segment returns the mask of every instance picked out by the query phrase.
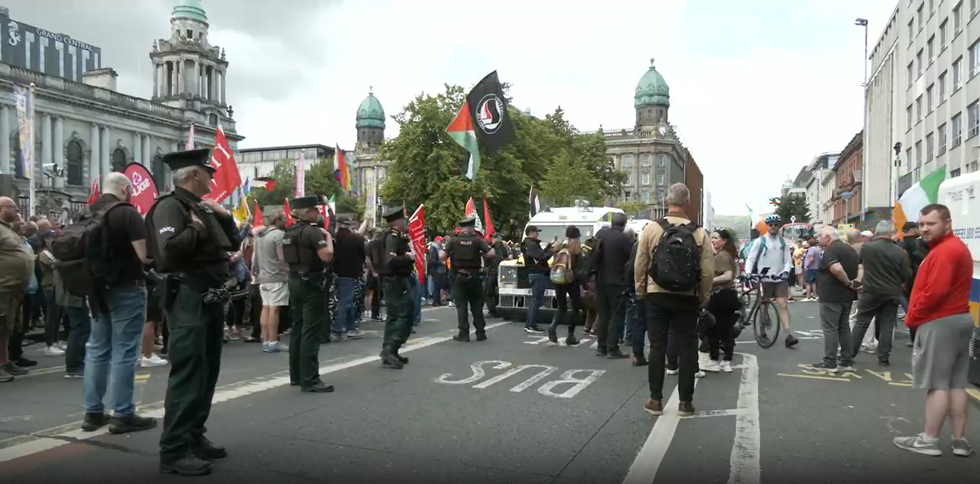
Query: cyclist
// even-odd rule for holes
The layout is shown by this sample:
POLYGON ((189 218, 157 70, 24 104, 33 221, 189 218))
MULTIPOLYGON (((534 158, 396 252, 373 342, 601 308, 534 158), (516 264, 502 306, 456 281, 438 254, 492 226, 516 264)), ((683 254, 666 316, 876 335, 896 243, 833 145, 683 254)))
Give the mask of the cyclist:
POLYGON ((778 233, 781 222, 780 217, 773 213, 766 218, 767 233, 759 237, 752 245, 746 260, 745 272, 749 274, 766 274, 762 281, 763 300, 774 299, 777 305, 782 325, 786 331, 785 346, 790 349, 798 343, 798 339, 793 336, 790 330, 790 316, 788 308, 789 292, 788 278, 793 268, 792 246, 778 233))

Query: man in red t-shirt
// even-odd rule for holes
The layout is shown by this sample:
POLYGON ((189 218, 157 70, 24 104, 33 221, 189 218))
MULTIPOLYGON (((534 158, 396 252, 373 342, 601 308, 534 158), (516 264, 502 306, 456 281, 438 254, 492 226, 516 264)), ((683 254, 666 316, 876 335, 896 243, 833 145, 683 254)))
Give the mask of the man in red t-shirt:
POLYGON ((964 436, 967 419, 968 395, 969 346, 973 329, 968 300, 972 279, 973 260, 969 248, 952 232, 950 211, 945 205, 934 204, 926 206, 921 212, 918 223, 922 239, 930 246, 930 252, 919 268, 906 317, 906 326, 916 330, 912 359, 914 387, 927 390, 925 432, 909 437, 894 438, 895 445, 902 449, 926 455, 937 456, 942 454, 939 444, 939 434, 946 419, 950 420, 953 435, 952 446, 954 455, 966 457, 974 453, 964 436))

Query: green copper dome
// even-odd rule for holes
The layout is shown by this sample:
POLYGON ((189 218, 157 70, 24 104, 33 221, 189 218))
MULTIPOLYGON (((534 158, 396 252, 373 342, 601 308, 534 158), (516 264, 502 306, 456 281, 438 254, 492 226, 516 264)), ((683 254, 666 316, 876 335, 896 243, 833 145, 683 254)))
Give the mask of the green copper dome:
POLYGON ((372 89, 364 100, 360 105, 357 111, 356 124, 356 129, 365 128, 385 128, 385 115, 384 110, 380 102, 374 95, 372 89))
POLYGON ((650 59, 650 66, 648 70, 641 78, 636 87, 634 99, 634 106, 637 108, 648 106, 664 106, 669 107, 669 88, 664 79, 654 66, 654 59, 650 59))
POLYGON ((175 0, 171 19, 188 19, 203 22, 207 22, 207 18, 204 9, 203 9, 201 0, 175 0))

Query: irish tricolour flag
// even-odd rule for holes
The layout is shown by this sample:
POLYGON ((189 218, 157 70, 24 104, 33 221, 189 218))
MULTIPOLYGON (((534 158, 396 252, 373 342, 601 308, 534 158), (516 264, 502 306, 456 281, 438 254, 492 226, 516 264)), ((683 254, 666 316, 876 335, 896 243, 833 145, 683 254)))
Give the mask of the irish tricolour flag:
POLYGON ((894 208, 893 217, 896 227, 900 232, 905 222, 918 220, 920 211, 929 204, 937 203, 940 186, 945 178, 947 168, 943 167, 936 170, 905 191, 894 208))

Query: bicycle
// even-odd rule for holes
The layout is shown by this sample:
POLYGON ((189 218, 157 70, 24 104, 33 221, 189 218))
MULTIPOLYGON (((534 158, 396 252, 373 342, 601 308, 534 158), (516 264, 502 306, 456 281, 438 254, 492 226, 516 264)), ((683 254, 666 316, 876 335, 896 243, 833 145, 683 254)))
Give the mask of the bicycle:
POLYGON ((747 280, 751 287, 751 292, 750 296, 754 296, 754 301, 747 315, 747 321, 751 321, 755 338, 761 348, 770 348, 778 338, 781 327, 781 321, 778 309, 774 303, 773 298, 763 298, 763 282, 782 282, 781 278, 771 278, 764 273, 760 275, 743 276, 739 279, 747 280), (772 308, 772 314, 769 313, 772 308))

